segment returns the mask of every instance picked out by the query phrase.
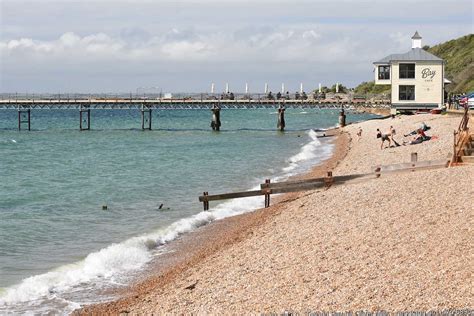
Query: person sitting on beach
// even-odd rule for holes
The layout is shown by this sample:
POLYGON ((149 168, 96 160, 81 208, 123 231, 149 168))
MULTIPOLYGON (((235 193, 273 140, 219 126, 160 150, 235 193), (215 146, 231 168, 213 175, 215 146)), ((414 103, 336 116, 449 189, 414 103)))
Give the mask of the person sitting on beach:
POLYGON ((377 136, 375 137, 380 138, 381 138, 381 144, 380 149, 383 149, 383 145, 385 141, 388 141, 389 145, 390 148, 391 144, 391 139, 390 141, 389 135, 385 134, 381 134, 383 133, 378 129, 377 130, 377 136))
POLYGON ((390 126, 390 129, 389 134, 388 134, 391 140, 397 147, 401 145, 395 141, 393 137, 396 133, 396 131, 393 126, 390 126))
POLYGON ((432 127, 427 126, 425 123, 426 122, 422 122, 418 128, 408 134, 404 135, 404 137, 407 137, 412 135, 416 135, 418 134, 418 130, 420 130, 420 128, 423 132, 428 130, 432 127))
POLYGON ((404 142, 403 145, 407 145, 405 144, 412 145, 419 144, 423 142, 431 139, 431 137, 426 135, 423 130, 423 129, 419 128, 417 132, 417 136, 414 139, 414 140, 408 142, 404 142))

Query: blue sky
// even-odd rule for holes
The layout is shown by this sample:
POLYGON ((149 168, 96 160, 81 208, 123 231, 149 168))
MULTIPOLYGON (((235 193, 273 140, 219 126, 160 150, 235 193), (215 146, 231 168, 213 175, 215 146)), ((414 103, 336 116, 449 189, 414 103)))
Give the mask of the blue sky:
POLYGON ((142 87, 174 92, 207 92, 213 82, 217 91, 222 91, 228 81, 231 91, 242 92, 247 81, 252 92, 262 92, 266 82, 273 91, 279 90, 282 82, 291 91, 298 90, 301 81, 307 91, 314 89, 318 84, 331 85, 337 82, 352 87, 363 81, 372 80, 372 62, 392 53, 400 53, 411 49, 411 35, 417 30, 423 38, 423 45, 433 45, 473 32, 473 1, 457 0, 411 1, 407 0, 351 1, 347 0, 321 1, 280 0, 226 1, 152 1, 148 0, 126 1, 97 0, 73 1, 46 1, 0 0, 0 92, 63 92, 133 92, 142 87))

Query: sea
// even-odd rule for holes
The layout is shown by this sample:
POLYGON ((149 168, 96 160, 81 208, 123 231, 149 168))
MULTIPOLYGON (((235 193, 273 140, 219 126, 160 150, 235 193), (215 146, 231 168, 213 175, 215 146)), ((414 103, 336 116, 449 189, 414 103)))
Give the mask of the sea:
MULTIPOLYGON (((210 110, 153 110, 153 131, 142 131, 139 110, 91 110, 91 131, 79 131, 79 114, 77 110, 31 110, 31 131, 17 131, 18 112, 14 110, 0 110, 0 314, 67 314, 80 306, 114 299, 113 289, 129 285, 153 260, 157 260, 173 240, 210 222, 264 207, 264 199, 260 197, 211 202, 209 211, 204 211, 197 197, 206 191, 212 194, 254 189, 267 178, 280 182, 293 175, 305 172, 331 155, 333 145, 330 137, 320 137, 326 129, 337 126, 339 111, 329 109, 286 109, 286 132, 277 131, 277 112, 273 109, 226 109, 221 111, 221 132, 213 132, 210 127, 211 114, 210 110)), ((349 112, 346 117, 349 122, 369 119, 375 115, 349 112)))

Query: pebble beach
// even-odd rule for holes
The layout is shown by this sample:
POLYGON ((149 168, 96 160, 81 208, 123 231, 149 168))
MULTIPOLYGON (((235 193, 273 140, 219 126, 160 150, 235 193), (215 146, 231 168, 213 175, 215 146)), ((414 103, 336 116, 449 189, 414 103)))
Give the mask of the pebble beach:
MULTIPOLYGON (((284 195, 269 208, 214 222, 176 241, 165 265, 158 263, 148 276, 122 293, 122 298, 112 302, 88 306, 74 314, 232 314, 334 311, 435 311, 473 309, 474 211, 471 200, 474 195, 474 164, 455 167, 385 175, 375 179, 318 190, 284 195)), ((410 154, 416 151, 419 161, 447 159, 452 150, 453 132, 458 126, 461 116, 423 114, 362 122, 334 130, 335 148, 332 157, 303 177, 319 177, 331 170, 335 176, 373 172, 374 166, 410 162, 410 154), (417 128, 423 122, 432 128, 425 133, 434 138, 420 144, 379 149, 381 140, 376 138, 376 128, 387 133, 392 125, 396 132, 394 139, 401 144, 412 139, 403 136, 417 128)))

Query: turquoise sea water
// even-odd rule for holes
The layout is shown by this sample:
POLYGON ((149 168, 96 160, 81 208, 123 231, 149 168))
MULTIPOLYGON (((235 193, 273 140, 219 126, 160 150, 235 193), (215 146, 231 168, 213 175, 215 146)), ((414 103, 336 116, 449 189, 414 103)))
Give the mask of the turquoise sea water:
MULTIPOLYGON (((215 193, 251 189, 266 178, 283 179, 293 174, 305 171, 330 155, 332 148, 329 138, 317 138, 313 129, 324 129, 337 124, 339 111, 286 109, 287 132, 276 132, 276 111, 271 109, 223 110, 221 114, 222 132, 212 132, 209 127, 211 115, 208 110, 170 110, 153 112, 153 131, 142 131, 139 111, 117 110, 92 110, 91 131, 78 132, 78 112, 71 110, 32 110, 32 131, 17 131, 17 111, 0 110, 0 312, 48 312, 66 313, 80 305, 108 299, 97 290, 124 284, 131 281, 126 277, 142 268, 169 242, 178 236, 213 220, 230 216, 263 206, 263 197, 211 203, 210 212, 203 212, 197 197, 204 191, 215 193), (102 210, 102 205, 107 205, 109 210, 102 210)), ((364 114, 348 114, 348 121, 362 120, 371 116, 364 114)))

